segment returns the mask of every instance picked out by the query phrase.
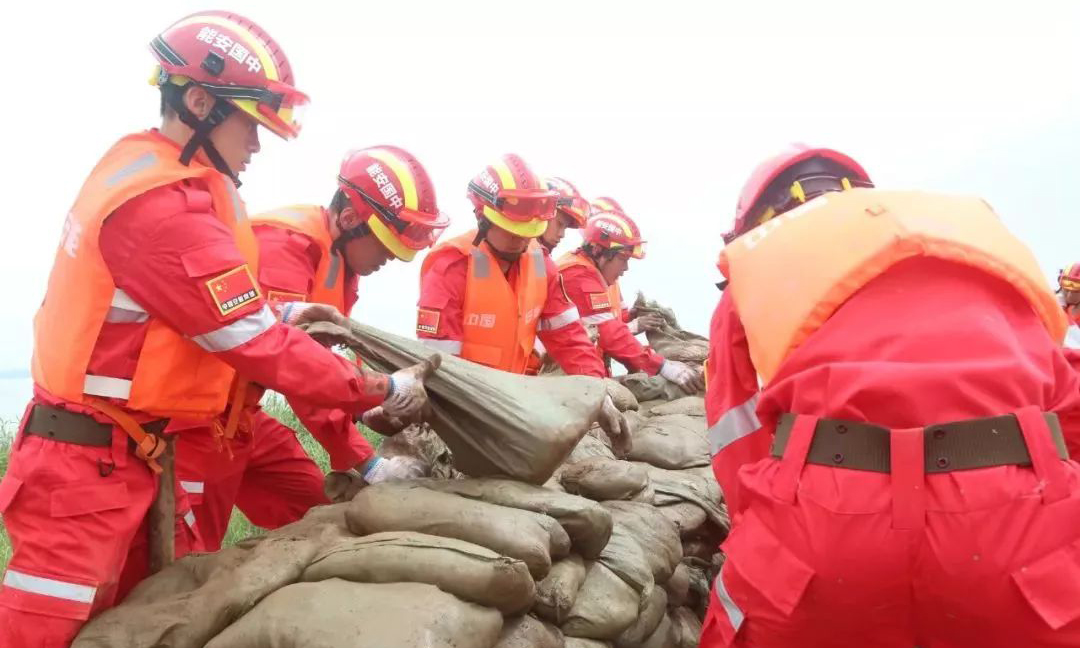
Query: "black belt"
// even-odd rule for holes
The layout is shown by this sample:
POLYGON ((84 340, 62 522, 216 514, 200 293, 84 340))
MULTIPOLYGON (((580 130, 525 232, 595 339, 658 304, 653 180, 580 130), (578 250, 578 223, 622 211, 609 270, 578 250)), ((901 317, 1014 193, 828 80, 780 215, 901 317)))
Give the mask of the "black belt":
MULTIPOLYGON (((934 425, 923 428, 925 473, 936 473, 1005 465, 1031 465, 1031 458, 1018 421, 1013 414, 934 425)), ((891 446, 889 429, 868 423, 819 418, 816 424, 806 463, 885 473, 890 473, 891 446)), ((793 413, 780 416, 772 447, 772 456, 781 458, 787 446, 796 417, 793 413)), ((1058 455, 1063 461, 1069 458, 1056 413, 1043 413, 1058 455)))
MULTIPOLYGON (((110 447, 112 443, 114 425, 99 422, 90 416, 36 403, 31 410, 24 428, 24 433, 65 443, 96 447, 110 447)), ((148 433, 157 434, 162 432, 168 424, 169 419, 159 419, 140 426, 148 433)), ((134 442, 129 439, 130 445, 134 447, 134 442)))

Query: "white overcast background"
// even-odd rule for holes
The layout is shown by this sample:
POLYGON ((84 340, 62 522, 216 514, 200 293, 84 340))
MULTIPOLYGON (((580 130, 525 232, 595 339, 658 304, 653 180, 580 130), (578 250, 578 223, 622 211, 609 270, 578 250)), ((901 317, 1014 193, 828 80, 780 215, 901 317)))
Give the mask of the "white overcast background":
MULTIPOLYGON (((474 226, 465 183, 489 160, 505 152, 518 152, 540 173, 569 178, 589 197, 608 194, 621 202, 649 240, 647 259, 634 263, 622 283, 627 294, 640 290, 673 306, 688 327, 704 333, 717 296, 715 260, 741 184, 758 160, 791 140, 839 148, 863 162, 879 186, 980 194, 1037 253, 1050 282, 1060 266, 1080 258, 1078 151, 1080 144, 1080 2, 676 2, 593 1, 501 2, 386 0, 379 2, 230 2, 221 6, 253 18, 282 44, 295 70, 298 86, 313 98, 300 139, 286 143, 267 133, 240 190, 252 213, 291 203, 329 201, 340 157, 348 149, 379 144, 397 144, 416 154, 435 179, 440 207, 454 218, 447 236, 474 226)), ((5 68, 3 198, 7 205, 0 244, 5 316, 0 317, 0 376, 23 372, 30 365, 32 316, 40 301, 65 213, 89 170, 108 146, 125 133, 157 125, 158 94, 147 83, 153 63, 146 44, 171 22, 208 5, 188 2, 19 3, 8 10, 0 46, 5 68)), ((363 282, 354 318, 412 336, 419 264, 394 263, 363 282)))

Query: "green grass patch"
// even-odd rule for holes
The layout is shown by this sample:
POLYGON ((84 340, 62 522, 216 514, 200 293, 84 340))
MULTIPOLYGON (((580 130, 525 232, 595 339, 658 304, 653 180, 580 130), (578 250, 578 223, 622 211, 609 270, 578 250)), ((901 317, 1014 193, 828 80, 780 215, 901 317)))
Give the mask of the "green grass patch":
MULTIPOLYGON (((325 473, 329 470, 329 457, 321 446, 302 425, 283 398, 278 394, 270 392, 264 399, 263 406, 266 412, 297 432, 298 438, 305 450, 325 473)), ((225 545, 230 545, 245 538, 262 533, 264 530, 252 524, 239 510, 234 508, 224 542, 225 545)), ((0 478, 6 471, 11 446, 19 422, 0 419, 0 478)), ((11 545, 0 519, 0 572, 6 567, 11 555, 11 545)), ((377 449, 383 437, 362 426, 358 426, 361 432, 377 449)))

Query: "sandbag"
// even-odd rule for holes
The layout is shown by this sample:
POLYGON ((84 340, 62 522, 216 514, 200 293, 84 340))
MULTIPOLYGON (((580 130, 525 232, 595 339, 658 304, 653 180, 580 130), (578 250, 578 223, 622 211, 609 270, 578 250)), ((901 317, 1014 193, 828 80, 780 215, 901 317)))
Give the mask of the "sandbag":
POLYGON ((690 584, 688 601, 700 619, 704 619, 710 600, 710 592, 711 584, 709 576, 704 569, 691 565, 688 560, 688 568, 690 584))
POLYGON ((556 627, 545 623, 530 615, 526 615, 517 618, 505 620, 500 638, 493 648, 564 648, 564 643, 562 632, 556 627))
MULTIPOLYGON (((72 645, 81 648, 118 648, 152 646, 175 648, 199 648, 272 592, 295 582, 321 546, 315 538, 278 537, 254 539, 214 554, 194 554, 178 561, 140 583, 121 604, 103 612, 84 626, 72 645)), ((332 525, 322 524, 309 529, 332 529, 332 525)))
POLYGON ((595 559, 610 539, 612 524, 610 513, 597 503, 576 495, 555 493, 545 488, 503 479, 465 479, 461 480, 423 480, 416 482, 425 488, 453 494, 470 499, 479 500, 492 504, 531 511, 552 517, 563 527, 569 537, 574 550, 587 559, 595 559))
POLYGON ((650 564, 646 558, 641 546, 634 537, 633 532, 625 525, 615 522, 610 540, 597 560, 606 566, 634 589, 639 595, 646 594, 653 587, 655 582, 650 564))
POLYGON ((726 531, 731 525, 725 506, 721 503, 721 493, 710 466, 683 470, 669 470, 653 466, 644 462, 634 462, 648 472, 654 492, 654 504, 661 506, 685 501, 694 503, 705 511, 709 522, 726 531))
POLYGON ((585 579, 586 573, 585 563, 580 556, 572 555, 555 563, 545 578, 536 585, 536 595, 534 611, 539 617, 560 626, 565 622, 576 600, 585 579))
POLYGON ((615 648, 635 648, 645 640, 650 637, 660 623, 662 618, 667 613, 668 600, 666 592, 662 587, 656 586, 649 593, 641 603, 637 619, 615 639, 615 648))
POLYGON ((693 395, 691 396, 685 396, 669 402, 653 406, 647 411, 650 416, 681 415, 685 415, 697 417, 705 417, 705 410, 704 397, 693 395))
POLYGON ((602 505, 611 512, 616 523, 624 525, 629 529, 640 546, 656 583, 664 583, 669 579, 682 558, 682 548, 677 530, 673 524, 654 507, 643 503, 609 501, 602 505))
POLYGON ((688 600, 690 588, 690 573, 689 568, 685 562, 681 562, 674 571, 671 577, 663 586, 667 593, 668 604, 673 607, 683 606, 688 600))
POLYGON ((688 502, 677 503, 658 507, 659 511, 670 521, 674 524, 681 538, 686 538, 698 533, 705 524, 707 520, 706 512, 698 505, 688 502))
POLYGON ((578 443, 566 460, 566 463, 576 463, 591 457, 605 457, 611 459, 616 459, 609 445, 599 438, 590 434, 586 434, 578 443))
POLYGON ((702 629, 702 623, 690 608, 682 607, 675 607, 670 613, 671 620, 674 627, 673 634, 677 648, 698 648, 702 629))
MULTIPOLYGON (((597 418, 607 389, 603 380, 587 376, 533 377, 515 375, 444 354, 440 368, 425 382, 431 406, 430 424, 452 451, 455 468, 471 476, 504 476, 538 485, 544 483, 564 460, 597 418)), ((436 355, 432 349, 415 340, 411 340, 351 321, 348 330, 323 321, 307 327, 309 334, 348 346, 376 370, 388 372, 415 364, 436 355)))
POLYGON ((565 648, 610 648, 612 644, 608 642, 589 639, 569 637, 564 637, 565 648))
POLYGON ((548 573, 552 560, 564 557, 569 554, 570 540, 563 528, 552 518, 529 511, 500 506, 427 489, 413 482, 389 482, 370 486, 360 491, 349 505, 346 515, 347 527, 358 536, 385 531, 411 531, 453 538, 480 545, 497 553, 524 561, 534 578, 541 579, 548 573))
POLYGON ((676 360, 693 365, 702 365, 708 356, 709 345, 706 337, 685 330, 681 328, 672 310, 664 307, 655 302, 646 300, 640 292, 634 304, 634 308, 639 316, 646 314, 657 314, 663 319, 663 326, 645 333, 651 347, 659 354, 668 359, 676 360))
POLYGON ((461 601, 431 585, 415 583, 371 584, 332 579, 316 583, 298 583, 273 592, 253 609, 207 644, 205 648, 338 648, 346 644, 352 648, 386 648, 391 646, 414 648, 490 648, 498 640, 503 624, 502 616, 496 610, 461 601))
POLYGON ((620 412, 639 409, 639 403, 631 391, 619 382, 608 377, 605 381, 608 395, 611 396, 613 403, 620 412))
POLYGON ((460 540, 410 532, 385 532, 362 537, 346 538, 320 552, 302 574, 302 581, 319 581, 335 578, 370 583, 414 582, 431 584, 463 600, 498 609, 505 615, 521 614, 529 610, 535 600, 536 588, 526 565, 519 560, 500 555, 484 547, 460 540))
POLYGON ((565 465, 560 472, 560 482, 567 491, 598 501, 613 500, 635 500, 652 502, 653 497, 647 471, 629 462, 599 457, 592 457, 575 463, 565 465))
POLYGON ((639 402, 657 400, 671 401, 687 395, 681 388, 659 375, 650 376, 644 373, 635 373, 619 377, 619 382, 629 390, 639 402))
POLYGON ((682 415, 669 415, 648 418, 643 425, 636 427, 632 430, 633 446, 627 458, 631 460, 642 461, 658 467, 670 469, 681 469, 711 464, 708 443, 704 435, 705 431, 704 419, 682 415))
POLYGON ((674 632, 675 629, 669 616, 664 614, 653 633, 640 644, 640 648, 677 648, 676 639, 674 632))
POLYGON ((682 541, 682 552, 685 557, 697 558, 707 562, 711 561, 713 554, 719 551, 719 546, 712 543, 706 540, 696 539, 688 539, 682 541))
POLYGON ((638 593, 610 570, 599 562, 590 562, 586 568, 586 577, 567 619, 561 628, 564 634, 568 636, 598 639, 613 639, 633 623, 638 614, 640 597, 638 593))

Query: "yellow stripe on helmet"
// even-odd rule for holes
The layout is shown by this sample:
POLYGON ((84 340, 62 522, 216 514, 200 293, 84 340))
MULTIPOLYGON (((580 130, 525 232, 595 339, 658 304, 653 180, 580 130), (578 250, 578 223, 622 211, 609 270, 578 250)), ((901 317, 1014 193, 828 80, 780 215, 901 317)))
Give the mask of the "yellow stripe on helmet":
POLYGON ((516 182, 508 166, 501 160, 500 160, 492 165, 499 177, 501 185, 504 190, 516 189, 516 182))
POLYGON ((195 15, 176 24, 175 27, 185 26, 194 23, 207 23, 229 28, 245 39, 248 50, 256 54, 268 80, 278 80, 278 74, 273 59, 261 40, 244 27, 233 21, 221 16, 211 15, 195 15))
POLYGON ((388 150, 382 149, 370 149, 367 153, 390 168, 396 176, 402 188, 405 207, 414 211, 418 210, 418 198, 415 180, 407 165, 399 158, 388 150))
POLYGON ((482 212, 484 216, 494 225, 510 233, 526 238, 534 238, 543 234, 546 230, 548 226, 548 221, 538 218, 531 219, 530 221, 521 222, 510 219, 491 207, 484 205, 482 212))
POLYGON ((417 251, 407 247, 400 240, 391 229, 386 226, 380 219, 373 214, 367 219, 367 224, 371 231, 382 244, 398 259, 407 262, 411 261, 415 256, 417 251))
POLYGON ((612 220, 618 223, 622 229, 624 234, 628 238, 633 238, 633 229, 625 219, 613 213, 605 214, 605 218, 612 220))
POLYGON ((615 207, 609 202, 602 199, 598 199, 593 203, 599 207, 600 207, 601 211, 615 211, 615 207))

